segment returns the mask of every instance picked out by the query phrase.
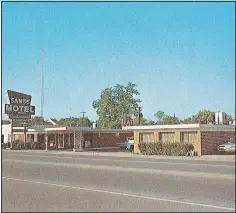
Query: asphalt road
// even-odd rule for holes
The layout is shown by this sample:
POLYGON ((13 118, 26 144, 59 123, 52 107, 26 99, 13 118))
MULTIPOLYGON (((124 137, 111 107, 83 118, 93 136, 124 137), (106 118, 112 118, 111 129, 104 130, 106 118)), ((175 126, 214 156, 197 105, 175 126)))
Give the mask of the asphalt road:
POLYGON ((11 211, 45 211, 50 212, 87 211, 91 212, 100 211, 124 211, 128 212, 132 211, 175 212, 200 212, 213 211, 224 212, 235 211, 235 162, 229 162, 190 160, 162 159, 150 159, 131 157, 86 156, 43 153, 29 152, 29 153, 9 151, 4 150, 2 153, 2 212, 11 211))

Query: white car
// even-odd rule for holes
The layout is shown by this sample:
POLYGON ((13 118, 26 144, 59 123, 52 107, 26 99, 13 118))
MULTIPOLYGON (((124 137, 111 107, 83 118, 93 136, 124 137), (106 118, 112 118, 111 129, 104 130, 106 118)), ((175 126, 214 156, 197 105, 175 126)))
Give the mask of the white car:
POLYGON ((235 152, 235 139, 231 139, 224 144, 219 145, 218 147, 218 151, 231 152, 235 152))

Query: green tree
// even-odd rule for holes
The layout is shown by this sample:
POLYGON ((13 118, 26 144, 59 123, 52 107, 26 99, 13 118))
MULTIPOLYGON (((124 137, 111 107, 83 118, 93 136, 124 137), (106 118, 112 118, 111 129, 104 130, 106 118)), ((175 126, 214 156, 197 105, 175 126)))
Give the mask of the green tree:
POLYGON ((159 123, 162 123, 163 121, 163 117, 164 119, 165 113, 163 111, 159 111, 157 112, 156 112, 154 116, 157 118, 159 123))
POLYGON ((212 123, 216 122, 214 120, 215 116, 215 112, 208 110, 200 110, 197 114, 192 117, 192 119, 193 123, 197 123, 204 124, 212 123))
POLYGON ((192 117, 186 118, 183 120, 184 125, 185 124, 189 124, 193 123, 193 115, 192 117))
POLYGON ((172 116, 168 115, 165 115, 163 118, 163 124, 167 125, 170 124, 180 124, 181 122, 179 118, 177 117, 172 116))
POLYGON ((212 123, 216 122, 214 120, 215 116, 215 112, 208 110, 201 110, 196 114, 191 116, 191 117, 184 119, 184 121, 183 122, 187 124, 190 123, 196 123, 205 124, 212 123))
POLYGON ((31 127, 39 125, 45 125, 47 123, 44 119, 43 117, 39 116, 36 116, 32 117, 30 120, 29 118, 28 126, 31 127))
MULTIPOLYGON (((187 124, 192 123, 197 123, 204 124, 215 123, 215 112, 208 110, 201 110, 196 114, 191 116, 191 117, 184 119, 183 123, 187 124)), ((227 115, 227 119, 228 121, 232 121, 233 119, 231 115, 227 115)))
POLYGON ((227 120, 229 121, 233 121, 233 117, 232 116, 227 114, 227 120))
POLYGON ((71 118, 61 118, 57 123, 58 125, 69 126, 80 126, 89 127, 91 126, 91 122, 87 117, 83 118, 79 117, 81 118, 69 117, 71 118))
POLYGON ((152 120, 149 120, 145 122, 145 125, 155 125, 156 123, 156 122, 152 120))
POLYGON ((121 127, 120 120, 123 118, 127 117, 131 117, 141 101, 140 100, 135 98, 136 95, 140 95, 137 89, 137 85, 130 82, 129 82, 127 86, 125 86, 118 84, 113 88, 107 88, 102 91, 99 99, 98 99, 92 103, 93 108, 95 109, 99 117, 98 124, 103 128, 117 128, 121 127))

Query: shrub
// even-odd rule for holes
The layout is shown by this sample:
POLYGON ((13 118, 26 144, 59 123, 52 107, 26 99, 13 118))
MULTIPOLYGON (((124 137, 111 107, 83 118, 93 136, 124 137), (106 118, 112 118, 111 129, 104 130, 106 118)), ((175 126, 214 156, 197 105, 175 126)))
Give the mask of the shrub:
POLYGON ((192 144, 188 143, 178 142, 164 142, 166 143, 158 142, 152 142, 150 143, 140 143, 139 146, 140 152, 145 155, 164 155, 181 156, 185 156, 187 152, 193 148, 194 148, 192 144))
POLYGON ((9 148, 9 144, 7 143, 2 143, 2 149, 4 149, 9 148))
POLYGON ((33 142, 29 143, 31 144, 31 149, 35 150, 39 150, 40 148, 40 143, 38 142, 33 142))
POLYGON ((18 150, 23 149, 24 149, 24 142, 19 140, 15 140, 17 141, 13 141, 12 144, 12 149, 20 149, 18 150))
POLYGON ((25 149, 28 149, 26 150, 31 149, 31 142, 27 142, 25 145, 25 149))

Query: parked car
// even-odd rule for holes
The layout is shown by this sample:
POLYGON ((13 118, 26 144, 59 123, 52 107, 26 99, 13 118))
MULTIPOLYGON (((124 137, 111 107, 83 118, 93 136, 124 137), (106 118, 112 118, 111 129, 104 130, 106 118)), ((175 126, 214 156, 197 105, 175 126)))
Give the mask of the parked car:
POLYGON ((229 140, 225 143, 218 146, 218 151, 231 152, 235 152, 235 139, 231 139, 229 140))
POLYGON ((134 138, 132 137, 128 137, 125 142, 121 143, 117 143, 117 147, 118 146, 123 149, 127 149, 131 151, 129 152, 133 152, 134 148, 134 138))
POLYGON ((128 142, 126 141, 124 142, 115 144, 118 146, 122 149, 127 149, 127 146, 128 142))
POLYGON ((129 151, 132 152, 133 152, 134 148, 134 137, 130 137, 128 138, 127 139, 127 149, 131 150, 129 151))

